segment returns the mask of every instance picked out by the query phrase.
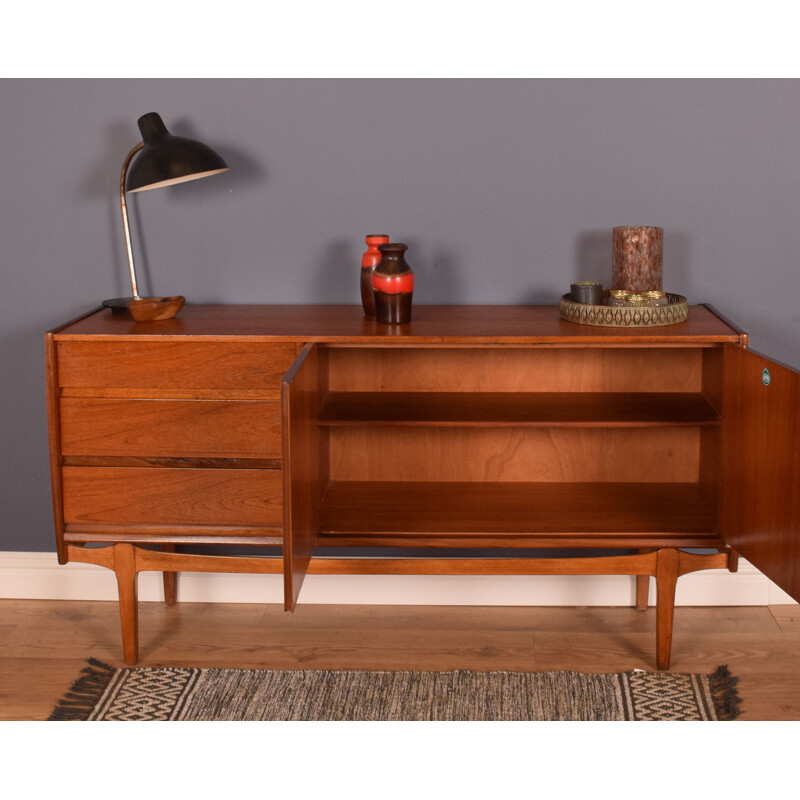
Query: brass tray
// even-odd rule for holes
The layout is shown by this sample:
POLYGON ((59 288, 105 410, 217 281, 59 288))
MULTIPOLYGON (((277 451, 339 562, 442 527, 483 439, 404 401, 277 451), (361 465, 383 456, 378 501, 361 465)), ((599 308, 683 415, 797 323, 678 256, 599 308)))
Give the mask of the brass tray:
POLYGON ((685 321, 688 315, 688 304, 685 297, 671 293, 667 293, 668 304, 661 306, 615 306, 582 304, 573 302, 568 294, 563 296, 559 305, 559 311, 564 320, 581 324, 610 327, 651 327, 671 325, 685 321))

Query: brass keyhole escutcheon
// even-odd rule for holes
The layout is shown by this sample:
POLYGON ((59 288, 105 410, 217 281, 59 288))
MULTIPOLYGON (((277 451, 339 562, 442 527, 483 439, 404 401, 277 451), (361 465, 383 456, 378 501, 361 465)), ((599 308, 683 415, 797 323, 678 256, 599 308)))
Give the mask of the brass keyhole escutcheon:
POLYGON ((771 382, 771 376, 770 371, 766 368, 764 368, 761 376, 762 382, 765 386, 769 386, 771 382))

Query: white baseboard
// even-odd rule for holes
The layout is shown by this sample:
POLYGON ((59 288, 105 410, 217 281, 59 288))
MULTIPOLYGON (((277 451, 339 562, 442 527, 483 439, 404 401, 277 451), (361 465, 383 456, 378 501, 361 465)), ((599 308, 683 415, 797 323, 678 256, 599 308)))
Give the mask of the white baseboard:
MULTIPOLYGON (((302 588, 301 601, 308 604, 444 605, 550 606, 628 606, 634 603, 635 580, 626 576, 430 576, 308 575, 302 588)), ((98 566, 80 563, 58 565, 55 553, 0 552, 0 597, 14 599, 117 600, 117 588, 113 572, 98 566)), ((791 604, 795 601, 750 564, 740 558, 738 573, 708 569, 679 578, 675 604, 686 606, 750 606, 791 604)), ((180 573, 177 599, 183 602, 255 603, 283 603, 282 576, 214 573, 180 573)), ((144 601, 164 600, 160 573, 146 572, 139 575, 139 598, 144 601)), ((655 602, 655 582, 651 580, 650 601, 655 602)))

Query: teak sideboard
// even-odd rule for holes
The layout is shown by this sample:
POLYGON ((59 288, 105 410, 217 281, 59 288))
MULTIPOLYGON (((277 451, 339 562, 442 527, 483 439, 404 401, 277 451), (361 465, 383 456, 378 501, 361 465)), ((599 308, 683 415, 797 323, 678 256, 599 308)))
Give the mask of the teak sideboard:
POLYGON ((676 580, 685 573, 708 568, 736 569, 738 552, 795 598, 800 598, 800 374, 747 350, 747 335, 706 306, 692 306, 685 323, 653 328, 601 328, 565 322, 555 307, 417 306, 410 325, 381 325, 354 306, 188 305, 176 319, 142 324, 101 309, 46 334, 50 449, 55 525, 59 562, 83 561, 113 569, 118 582, 125 662, 138 659, 136 576, 142 570, 162 571, 167 602, 176 602, 175 575, 180 571, 283 573, 286 610, 294 610, 306 573, 545 575, 549 574, 617 574, 637 576, 637 604, 646 607, 649 577, 656 579, 656 665, 669 668, 676 580), (193 545, 229 545, 228 555, 191 552, 193 545), (251 555, 239 545, 264 546, 271 555, 251 555))

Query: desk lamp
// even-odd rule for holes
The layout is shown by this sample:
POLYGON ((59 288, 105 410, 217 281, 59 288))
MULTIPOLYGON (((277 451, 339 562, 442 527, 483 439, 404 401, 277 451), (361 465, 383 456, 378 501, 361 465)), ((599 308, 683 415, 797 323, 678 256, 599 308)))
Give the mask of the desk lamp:
POLYGON ((133 297, 107 300, 102 303, 116 314, 128 314, 138 321, 147 321, 169 319, 176 316, 185 303, 185 298, 181 296, 163 297, 143 297, 139 295, 133 255, 126 199, 126 192, 138 192, 184 182, 212 175, 229 169, 222 158, 208 146, 188 138, 171 135, 158 113, 147 113, 137 121, 143 140, 131 150, 124 161, 120 182, 120 202, 133 297))

